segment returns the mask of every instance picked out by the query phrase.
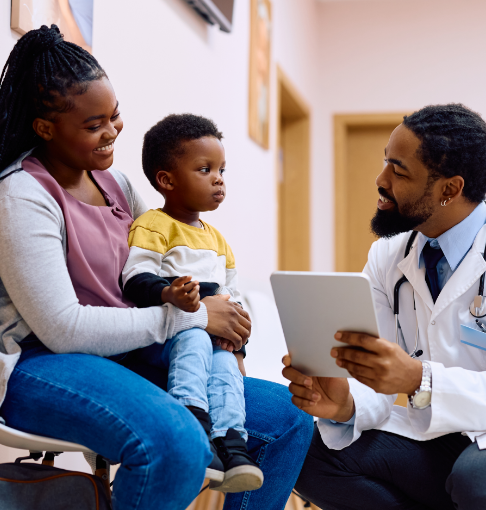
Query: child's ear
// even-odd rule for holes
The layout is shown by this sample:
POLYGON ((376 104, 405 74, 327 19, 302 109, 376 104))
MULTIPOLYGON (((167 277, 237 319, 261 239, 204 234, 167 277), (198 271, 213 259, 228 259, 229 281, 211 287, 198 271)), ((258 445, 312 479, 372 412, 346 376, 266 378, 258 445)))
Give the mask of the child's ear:
POLYGON ((161 190, 168 191, 172 191, 174 188, 174 181, 173 177, 170 172, 169 172, 162 170, 156 173, 156 181, 161 190))

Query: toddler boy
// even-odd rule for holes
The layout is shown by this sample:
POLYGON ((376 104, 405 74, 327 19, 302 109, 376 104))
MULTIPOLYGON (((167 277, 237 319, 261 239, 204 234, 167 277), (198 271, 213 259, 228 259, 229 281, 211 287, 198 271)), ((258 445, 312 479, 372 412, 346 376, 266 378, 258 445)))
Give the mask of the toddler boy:
MULTIPOLYGON (((225 152, 221 142, 222 134, 211 120, 195 115, 168 115, 145 134, 142 159, 144 172, 151 183, 165 198, 164 208, 146 212, 133 223, 129 235, 130 253, 122 274, 124 292, 138 307, 145 307, 169 303, 187 312, 196 312, 200 306, 199 299, 215 294, 230 295, 230 300, 238 302, 237 275, 233 253, 222 235, 208 224, 199 219, 200 212, 215 210, 224 201, 226 190, 223 175, 225 168, 225 152)), ((263 484, 263 474, 246 450, 245 407, 242 376, 235 356, 230 352, 233 345, 223 339, 212 339, 204 329, 193 328, 178 334, 161 345, 155 345, 148 350, 149 363, 169 369, 168 392, 190 410, 200 422, 207 434, 214 457, 205 474, 210 480, 210 488, 224 492, 239 492, 257 489, 263 484), (215 344, 222 343, 228 351, 215 344)))

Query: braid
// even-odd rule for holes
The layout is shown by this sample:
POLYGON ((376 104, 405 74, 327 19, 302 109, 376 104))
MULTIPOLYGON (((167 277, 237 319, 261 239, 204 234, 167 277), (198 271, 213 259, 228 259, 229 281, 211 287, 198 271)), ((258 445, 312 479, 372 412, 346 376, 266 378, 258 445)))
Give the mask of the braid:
POLYGON ((24 152, 33 148, 41 141, 32 128, 33 120, 38 117, 48 119, 52 118, 57 113, 69 111, 73 106, 70 94, 82 94, 86 92, 90 82, 107 76, 94 57, 77 45, 65 41, 56 25, 51 25, 50 29, 44 25, 39 29, 28 32, 16 43, 2 71, 0 79, 0 171, 9 165, 24 152))
POLYGON ((428 106, 404 118, 403 124, 415 134, 420 140, 419 156, 424 165, 428 168, 432 178, 447 177, 459 175, 464 178, 463 196, 472 203, 478 203, 485 199, 486 191, 486 122, 476 113, 461 104, 447 104, 428 106))

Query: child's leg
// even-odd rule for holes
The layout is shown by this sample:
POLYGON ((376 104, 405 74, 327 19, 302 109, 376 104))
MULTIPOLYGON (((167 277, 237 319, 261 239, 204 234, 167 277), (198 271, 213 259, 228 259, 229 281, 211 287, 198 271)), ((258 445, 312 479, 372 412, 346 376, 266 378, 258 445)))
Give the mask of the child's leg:
POLYGON ((168 385, 168 393, 185 406, 193 406, 208 412, 207 385, 209 375, 211 371, 213 353, 212 344, 209 336, 204 330, 196 328, 179 333, 174 337, 167 341, 161 354, 163 365, 169 368, 168 385))
POLYGON ((240 372, 236 358, 233 354, 219 348, 214 348, 212 368, 208 383, 209 412, 213 426, 210 433, 224 467, 225 474, 223 483, 219 485, 211 482, 210 489, 227 493, 251 491, 260 488, 263 482, 263 473, 248 453, 246 443, 248 436, 244 427, 246 415, 245 408, 243 377, 240 372))
MULTIPOLYGON (((147 362, 152 366, 169 369, 167 389, 168 393, 189 409, 199 421, 207 434, 209 440, 211 424, 208 412, 207 386, 212 364, 213 352, 212 342, 208 334, 203 330, 195 328, 180 333, 162 345, 156 344, 140 350, 139 359, 147 362)), ((206 478, 217 484, 221 484, 224 478, 224 466, 219 458, 214 444, 210 440, 210 447, 213 458, 206 470, 206 478)))
POLYGON ((245 421, 245 407, 243 377, 239 370, 236 358, 233 354, 218 347, 214 347, 211 373, 208 381, 207 392, 209 403, 209 412, 213 426, 211 432, 211 436, 213 439, 217 437, 224 437, 229 429, 232 428, 236 430, 246 442, 248 436, 244 427, 245 421))

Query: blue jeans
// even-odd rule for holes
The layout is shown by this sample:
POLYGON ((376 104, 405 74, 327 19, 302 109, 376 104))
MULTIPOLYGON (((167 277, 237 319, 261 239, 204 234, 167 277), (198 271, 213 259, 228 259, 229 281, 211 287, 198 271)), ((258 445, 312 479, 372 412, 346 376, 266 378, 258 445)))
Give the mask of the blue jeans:
POLYGON ((159 368, 168 369, 168 377, 167 392, 185 406, 194 406, 202 409, 210 414, 212 423, 211 438, 224 437, 229 427, 237 430, 246 442, 248 436, 244 427, 245 419, 245 406, 243 378, 239 370, 236 358, 233 354, 218 347, 213 347, 209 334, 202 329, 194 328, 180 333, 163 344, 154 344, 139 351, 138 360, 159 368))
POLYGON ((330 450, 323 443, 319 432, 316 426, 313 440, 296 487, 300 494, 324 510, 371 510, 382 509, 409 510, 481 510, 486 508, 486 450, 479 450, 477 444, 459 433, 450 434, 428 441, 418 441, 379 430, 366 430, 358 440, 342 450, 330 450))
MULTIPOLYGON (((162 389, 167 384, 167 373, 142 361, 137 351, 130 353, 118 363, 108 359, 84 354, 54 354, 36 339, 31 337, 22 343, 22 355, 9 381, 6 399, 0 411, 9 426, 27 432, 79 443, 120 464, 114 483, 114 510, 153 510, 160 509, 185 510, 197 495, 203 481, 205 469, 211 459, 207 437, 192 413, 162 389)), ((224 510, 282 510, 297 479, 312 437, 312 419, 292 405, 287 387, 245 377, 246 424, 249 454, 259 463, 265 477, 263 487, 256 491, 227 495, 224 510)))

